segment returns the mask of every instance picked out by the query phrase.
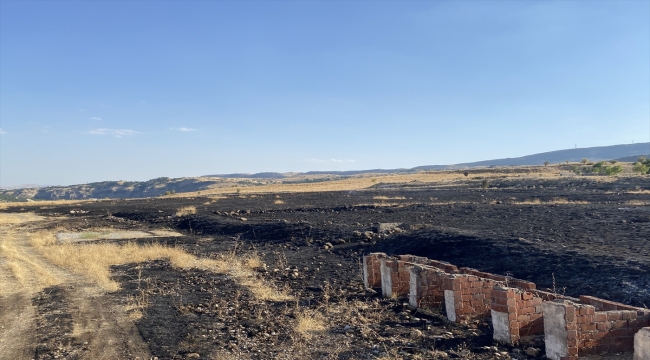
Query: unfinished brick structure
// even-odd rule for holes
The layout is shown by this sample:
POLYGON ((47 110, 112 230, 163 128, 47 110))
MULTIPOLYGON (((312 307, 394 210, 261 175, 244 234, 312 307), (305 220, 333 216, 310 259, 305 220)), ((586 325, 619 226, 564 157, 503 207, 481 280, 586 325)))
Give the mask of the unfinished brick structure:
POLYGON ((567 300, 560 300, 543 303, 543 313, 545 321, 546 350, 548 359, 559 360, 573 360, 582 355, 631 351, 634 347, 635 336, 642 328, 650 326, 650 310, 633 307, 587 296, 581 296, 580 303, 567 300))
POLYGON ((452 321, 458 321, 472 317, 488 315, 491 309, 491 295, 494 285, 508 283, 526 289, 535 289, 535 284, 530 282, 482 272, 469 268, 460 268, 448 263, 410 255, 402 255, 395 257, 389 257, 382 253, 374 253, 364 257, 364 264, 369 264, 363 275, 376 272, 371 268, 378 260, 380 264, 381 285, 383 296, 409 297, 409 302, 413 307, 425 306, 430 307, 445 306, 447 317, 452 321))
POLYGON ((575 360, 580 355, 635 351, 635 360, 650 360, 650 318, 650 310, 633 307, 588 296, 582 296, 578 299, 538 290, 534 283, 466 268, 460 268, 448 263, 410 255, 390 257, 382 253, 374 253, 364 257, 364 282, 367 287, 381 287, 383 296, 408 297, 410 305, 414 307, 444 307, 449 321, 459 321, 476 316, 489 315, 492 320, 495 340, 515 344, 524 336, 544 334, 546 341, 546 356, 553 360, 575 360))
POLYGON ((505 343, 514 344, 518 342, 522 337, 527 336, 543 334, 544 330, 543 309, 542 304, 546 301, 551 301, 559 298, 566 299, 570 298, 551 293, 533 289, 525 290, 514 288, 501 286, 497 286, 492 290, 491 297, 491 314, 494 332, 494 339, 505 343))

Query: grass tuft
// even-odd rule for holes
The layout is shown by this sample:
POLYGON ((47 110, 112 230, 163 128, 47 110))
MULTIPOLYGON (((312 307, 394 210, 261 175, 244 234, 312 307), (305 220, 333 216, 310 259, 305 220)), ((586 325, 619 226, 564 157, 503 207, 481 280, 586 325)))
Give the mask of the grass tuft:
POLYGON ((176 217, 180 217, 189 215, 193 215, 196 214, 196 207, 194 206, 186 206, 178 209, 177 208, 176 214, 175 212, 176 217))

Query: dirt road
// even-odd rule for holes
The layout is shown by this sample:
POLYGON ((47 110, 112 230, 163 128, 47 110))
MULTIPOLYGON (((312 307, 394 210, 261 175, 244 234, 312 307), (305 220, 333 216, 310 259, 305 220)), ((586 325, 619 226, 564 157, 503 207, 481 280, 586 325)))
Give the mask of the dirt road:
POLYGON ((54 220, 29 214, 14 214, 10 217, 4 213, 0 228, 0 359, 50 359, 56 356, 68 359, 150 359, 148 347, 142 340, 137 330, 123 309, 109 299, 100 288, 81 277, 51 264, 30 243, 29 238, 31 233, 46 226, 54 220))

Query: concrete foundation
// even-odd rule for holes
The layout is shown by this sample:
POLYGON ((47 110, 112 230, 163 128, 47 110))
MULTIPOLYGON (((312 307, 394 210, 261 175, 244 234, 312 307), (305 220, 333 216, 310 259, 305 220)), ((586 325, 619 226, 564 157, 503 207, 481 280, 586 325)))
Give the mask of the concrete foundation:
POLYGON ((634 360, 650 360, 650 327, 646 327, 637 332, 634 338, 634 360))
POLYGON ((493 339, 497 341, 505 343, 512 344, 509 322, 509 318, 507 313, 491 310, 491 316, 493 327, 493 339))
POLYGON ((544 329, 546 349, 546 355, 548 359, 555 360, 562 360, 569 356, 569 345, 567 341, 568 337, 566 322, 566 312, 567 308, 564 304, 551 302, 547 302, 542 304, 544 317, 544 329))
POLYGON ((387 259, 383 257, 380 261, 381 286, 382 290, 382 295, 385 297, 390 297, 393 295, 392 286, 392 281, 391 270, 387 263, 387 259))
POLYGON ((453 322, 457 321, 455 302, 455 295, 454 291, 450 290, 444 290, 445 305, 446 315, 449 320, 453 322))

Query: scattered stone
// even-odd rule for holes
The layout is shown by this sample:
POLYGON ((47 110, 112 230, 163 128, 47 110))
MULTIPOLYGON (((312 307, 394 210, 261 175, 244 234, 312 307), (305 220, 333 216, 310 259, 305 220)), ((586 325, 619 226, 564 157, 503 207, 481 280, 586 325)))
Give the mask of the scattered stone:
POLYGON ((539 349, 531 347, 528 347, 526 350, 526 355, 534 357, 536 357, 539 355, 540 351, 539 349))
POLYGON ((377 233, 381 233, 394 231, 403 223, 379 223, 376 227, 376 231, 377 233))

